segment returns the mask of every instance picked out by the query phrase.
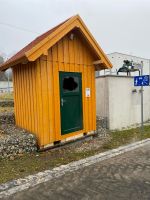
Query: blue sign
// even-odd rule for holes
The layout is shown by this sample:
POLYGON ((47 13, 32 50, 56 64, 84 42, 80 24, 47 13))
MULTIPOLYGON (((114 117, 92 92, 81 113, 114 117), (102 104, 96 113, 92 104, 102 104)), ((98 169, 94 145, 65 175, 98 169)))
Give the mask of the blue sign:
POLYGON ((141 76, 135 76, 134 79, 134 86, 149 86, 149 75, 145 75, 141 76))

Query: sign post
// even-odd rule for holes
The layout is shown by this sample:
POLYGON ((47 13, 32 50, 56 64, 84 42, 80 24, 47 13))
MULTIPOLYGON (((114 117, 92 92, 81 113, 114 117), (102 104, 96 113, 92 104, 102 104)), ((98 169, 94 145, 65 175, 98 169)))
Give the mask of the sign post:
MULTIPOLYGON (((143 132, 143 85, 141 85, 141 129, 143 132)), ((141 67, 141 76, 143 76, 143 60, 141 63, 142 66, 141 67)))
POLYGON ((141 129, 143 132, 143 87, 145 86, 149 86, 149 75, 143 75, 143 62, 141 62, 141 76, 135 76, 134 79, 134 86, 139 86, 142 88, 140 89, 141 95, 141 129))

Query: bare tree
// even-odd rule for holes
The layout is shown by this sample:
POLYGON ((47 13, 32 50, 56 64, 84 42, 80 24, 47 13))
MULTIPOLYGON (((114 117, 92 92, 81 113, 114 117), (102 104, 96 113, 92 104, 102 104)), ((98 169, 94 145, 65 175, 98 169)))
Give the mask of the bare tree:
POLYGON ((1 65, 4 61, 4 59, 1 55, 0 57, 0 63, 1 65))

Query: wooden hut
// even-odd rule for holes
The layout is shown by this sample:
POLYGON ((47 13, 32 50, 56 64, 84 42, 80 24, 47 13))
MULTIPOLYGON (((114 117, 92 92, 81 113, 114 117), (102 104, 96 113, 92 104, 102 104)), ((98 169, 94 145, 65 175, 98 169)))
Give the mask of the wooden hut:
POLYGON ((15 55, 3 64, 1 65, 0 70, 4 70, 11 67, 13 71, 14 97, 16 125, 36 134, 40 148, 48 147, 49 145, 53 145, 55 142, 67 140, 73 137, 77 137, 89 132, 96 130, 96 111, 95 88, 95 70, 99 70, 112 67, 110 62, 102 50, 89 31, 80 17, 77 15, 70 18, 37 38, 25 47, 15 55))

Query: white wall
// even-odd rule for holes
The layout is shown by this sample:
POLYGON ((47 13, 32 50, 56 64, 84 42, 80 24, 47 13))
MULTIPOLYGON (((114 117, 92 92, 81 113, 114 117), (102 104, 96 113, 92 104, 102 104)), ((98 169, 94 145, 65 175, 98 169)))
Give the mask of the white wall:
POLYGON ((102 78, 97 78, 96 81, 96 94, 97 114, 101 113, 100 114, 100 116, 104 117, 108 117, 109 113, 109 100, 108 93, 109 95, 108 90, 108 79, 104 78, 106 77, 100 77, 102 78))
MULTIPOLYGON (((125 76, 126 77, 107 75, 109 76, 102 76, 98 78, 96 78, 96 90, 97 110, 97 114, 102 117, 107 117, 108 119, 109 128, 110 130, 126 128, 130 127, 137 124, 138 123, 140 123, 141 117, 141 102, 140 87, 134 87, 134 84, 133 77, 129 77, 125 76), (131 91, 135 89, 138 91, 136 93, 131 91)), ((144 87, 144 121, 146 121, 150 119, 150 87, 148 86, 149 87, 144 87)))
POLYGON ((4 92, 8 92, 8 90, 11 91, 13 91, 13 83, 11 80, 9 83, 9 89, 8 86, 8 82, 6 81, 0 81, 0 93, 4 92))

